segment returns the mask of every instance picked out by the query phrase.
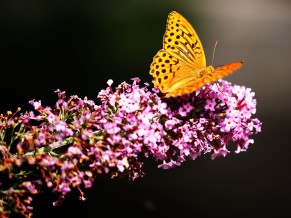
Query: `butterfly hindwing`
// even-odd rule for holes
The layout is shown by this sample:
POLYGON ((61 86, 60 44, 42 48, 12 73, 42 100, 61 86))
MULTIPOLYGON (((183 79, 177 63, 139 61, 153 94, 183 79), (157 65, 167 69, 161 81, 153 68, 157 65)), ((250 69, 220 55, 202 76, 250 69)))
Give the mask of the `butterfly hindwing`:
POLYGON ((151 65, 150 73, 153 77, 154 79, 153 80, 154 86, 159 88, 163 93, 168 92, 168 91, 171 87, 173 78, 178 69, 182 66, 179 62, 179 60, 172 56, 167 52, 163 49, 161 49, 155 56, 151 65))
POLYGON ((176 95, 189 93, 189 89, 194 91, 203 85, 200 85, 202 80, 198 78, 200 70, 195 70, 187 65, 184 64, 180 61, 162 49, 155 56, 151 65, 151 69, 150 73, 153 77, 154 86, 159 88, 163 93, 167 93, 166 95, 167 97, 176 95), (188 84, 186 88, 186 84, 188 84))

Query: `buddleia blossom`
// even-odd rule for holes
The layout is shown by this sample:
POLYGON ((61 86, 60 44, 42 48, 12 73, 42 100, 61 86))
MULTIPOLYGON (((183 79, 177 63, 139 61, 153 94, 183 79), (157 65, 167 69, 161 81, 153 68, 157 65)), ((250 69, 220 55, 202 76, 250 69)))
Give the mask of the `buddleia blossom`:
POLYGON ((60 194, 53 205, 59 205, 68 193, 75 189, 79 190, 81 200, 85 200, 84 189, 91 188, 96 176, 102 174, 109 174, 113 178, 126 175, 131 181, 144 176, 143 168, 144 160, 150 157, 155 159, 159 168, 166 169, 181 165, 185 160, 193 160, 203 154, 210 153, 212 159, 229 154, 229 143, 233 141, 236 145, 235 153, 245 152, 253 141, 250 136, 261 131, 261 123, 258 119, 253 117, 256 112, 256 101, 252 90, 242 86, 238 86, 222 80, 218 83, 207 85, 193 93, 176 98, 166 98, 156 89, 150 90, 148 84, 140 85, 139 78, 134 78, 131 83, 124 82, 114 88, 112 79, 108 81, 108 87, 100 91, 97 97, 100 104, 86 98, 82 99, 77 96, 66 97, 65 92, 57 90, 58 99, 54 107, 42 106, 41 100, 33 100, 29 102, 35 110, 16 115, 10 112, 0 117, 0 145, 1 157, 0 168, 1 178, 5 178, 5 182, 1 182, 0 205, 0 217, 8 217, 11 210, 28 217, 34 212, 31 203, 34 195, 42 192, 45 188, 60 194), (7 137, 10 133, 11 138, 7 137))
MULTIPOLYGON (((211 152, 212 159, 218 156, 225 156, 229 151, 227 147, 232 140, 238 146, 235 152, 239 153, 247 150, 248 145, 254 141, 248 137, 254 133, 261 132, 261 122, 252 116, 256 111, 256 100, 253 98, 254 94, 250 89, 242 86, 232 86, 231 83, 221 80, 221 83, 217 83, 204 86, 202 89, 179 99, 169 99, 168 104, 171 108, 165 118, 165 130, 170 133, 169 143, 175 147, 176 153, 173 155, 177 157, 174 163, 182 163, 187 157, 194 159, 202 154, 211 152)), ((167 168, 169 164, 173 165, 173 158, 170 162, 164 162, 163 166, 167 168)))

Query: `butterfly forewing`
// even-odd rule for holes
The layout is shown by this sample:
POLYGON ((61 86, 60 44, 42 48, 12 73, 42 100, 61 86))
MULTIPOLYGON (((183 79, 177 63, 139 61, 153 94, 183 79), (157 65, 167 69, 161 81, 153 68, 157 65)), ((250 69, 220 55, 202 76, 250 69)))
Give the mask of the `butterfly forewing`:
POLYGON ((206 67, 206 63, 204 51, 200 40, 197 34, 189 22, 181 15, 178 12, 174 11, 169 14, 167 22, 166 31, 164 35, 163 45, 164 49, 171 55, 193 68, 197 68, 201 69, 206 67))
POLYGON ((243 61, 238 61, 240 62, 235 62, 220 66, 215 68, 211 75, 212 77, 212 81, 210 82, 213 82, 226 76, 234 72, 243 66, 243 61))

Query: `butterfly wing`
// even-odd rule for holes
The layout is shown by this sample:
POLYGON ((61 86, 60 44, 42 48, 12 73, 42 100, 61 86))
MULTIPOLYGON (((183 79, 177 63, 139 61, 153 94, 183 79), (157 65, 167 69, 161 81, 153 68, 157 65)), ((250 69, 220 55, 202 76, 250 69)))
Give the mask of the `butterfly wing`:
POLYGON ((150 69, 151 67, 150 73, 153 77, 153 82, 155 87, 159 88, 161 92, 166 93, 166 97, 182 95, 191 92, 195 91, 197 89, 194 82, 197 77, 198 73, 194 69, 187 65, 183 63, 178 59, 171 55, 162 48, 155 56, 152 63, 150 69), (192 87, 191 89, 185 84, 192 83, 192 87))
POLYGON ((201 87, 206 84, 214 82, 234 72, 243 66, 243 62, 242 61, 230 63, 225 65, 214 68, 214 70, 212 66, 208 67, 203 70, 195 70, 188 66, 182 65, 180 64, 179 60, 173 57, 170 58, 169 54, 163 50, 160 50, 154 58, 151 68, 156 69, 154 72, 154 70, 151 72, 155 73, 153 82, 155 86, 159 88, 163 93, 166 93, 166 97, 174 97, 183 95, 189 93, 193 92, 201 87), (164 59, 160 58, 164 56, 164 59))
POLYGON ((194 91, 195 91, 195 86, 189 90, 186 84, 195 80, 200 71, 206 67, 206 63, 204 51, 200 40, 197 34, 191 25, 182 15, 175 11, 174 11, 169 14, 166 27, 166 31, 163 40, 163 48, 154 56, 150 69, 150 73, 153 77, 154 86, 159 88, 163 93, 167 93, 166 97, 180 95, 194 91))
POLYGON ((210 75, 211 79, 207 79, 210 81, 206 83, 208 83, 213 82, 226 76, 236 71, 243 66, 243 61, 237 61, 239 62, 235 62, 224 65, 217 67, 216 66, 214 70, 210 75))
POLYGON ((175 11, 174 11, 169 14, 167 21, 166 30, 164 35, 163 42, 163 48, 171 55, 182 62, 184 64, 194 69, 202 69, 206 67, 206 62, 205 55, 202 44, 197 34, 192 26, 182 15, 175 11))

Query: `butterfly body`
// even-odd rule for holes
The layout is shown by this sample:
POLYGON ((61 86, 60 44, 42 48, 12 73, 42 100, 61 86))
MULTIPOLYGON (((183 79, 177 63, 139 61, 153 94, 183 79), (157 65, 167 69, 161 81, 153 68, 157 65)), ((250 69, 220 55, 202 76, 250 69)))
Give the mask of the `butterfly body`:
POLYGON ((165 97, 174 97, 193 92, 200 88, 204 85, 215 81, 233 72, 241 67, 242 63, 241 61, 232 63, 215 68, 212 66, 206 66, 205 54, 200 40, 197 34, 191 25, 182 15, 175 11, 174 11, 169 14, 167 22, 166 33, 164 34, 163 49, 159 50, 153 59, 153 61, 150 67, 150 73, 153 77, 153 82, 155 87, 159 88, 161 92, 165 93, 165 97))

